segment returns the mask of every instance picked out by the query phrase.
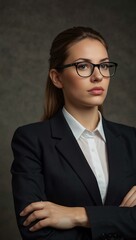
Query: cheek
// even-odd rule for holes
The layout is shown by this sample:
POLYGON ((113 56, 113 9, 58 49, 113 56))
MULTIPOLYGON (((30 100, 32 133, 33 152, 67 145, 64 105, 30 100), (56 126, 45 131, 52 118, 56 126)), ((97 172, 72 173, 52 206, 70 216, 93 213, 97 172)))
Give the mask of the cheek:
POLYGON ((107 89, 108 91, 110 80, 111 79, 105 79, 104 81, 104 85, 105 89, 107 89))
POLYGON ((62 82, 63 80, 63 88, 66 89, 71 89, 71 90, 75 89, 79 89, 83 88, 84 85, 82 79, 80 78, 79 80, 78 76, 76 76, 73 74, 67 74, 64 78, 63 76, 62 82))

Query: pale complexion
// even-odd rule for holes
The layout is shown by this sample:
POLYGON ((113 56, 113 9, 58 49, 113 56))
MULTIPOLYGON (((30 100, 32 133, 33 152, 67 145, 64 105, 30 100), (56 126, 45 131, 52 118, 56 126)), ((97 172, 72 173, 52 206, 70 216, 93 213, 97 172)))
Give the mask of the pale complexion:
POLYGON ((90 225, 84 208, 80 207, 67 207, 56 204, 47 201, 45 202, 37 202, 33 203, 28 206, 21 212, 20 216, 27 216, 25 215, 30 214, 24 223, 24 226, 27 226, 32 222, 39 219, 39 222, 29 229, 31 231, 35 231, 45 227, 51 227, 61 229, 70 229, 77 226, 87 227, 91 226, 90 225))
MULTIPOLYGON (((102 77, 97 67, 95 68, 93 74, 89 77, 84 79, 79 76, 76 71, 75 67, 65 68, 60 74, 56 69, 51 69, 50 76, 54 85, 58 88, 62 89, 64 95, 65 103, 65 107, 69 113, 70 113, 86 128, 91 131, 95 129, 99 120, 98 115, 98 106, 103 104, 104 101, 107 94, 110 79, 102 77), (92 94, 89 90, 95 87, 102 87, 103 91, 99 94, 92 94)), ((48 201, 44 202, 38 202, 32 203, 25 208, 20 214, 20 216, 28 216, 24 222, 24 226, 28 226, 36 220, 40 220, 29 229, 31 231, 36 231, 47 226, 60 229, 70 229, 77 226, 87 227, 91 227, 84 207, 69 207, 58 205, 48 201)), ((109 61, 108 56, 106 49, 102 43, 97 40, 87 38, 70 46, 68 50, 68 56, 64 64, 67 64, 84 60, 87 60, 95 64, 100 63, 104 61, 109 61)), ((128 193, 123 200, 120 206, 123 207, 132 207, 136 205, 136 186, 134 186, 128 193)))
MULTIPOLYGON (((75 117, 81 124, 89 130, 94 130, 98 122, 98 105, 102 105, 103 102, 107 94, 109 83, 109 78, 104 78, 100 73, 98 68, 95 68, 93 74, 87 78, 83 78, 78 75, 74 66, 73 67, 67 68, 60 73, 58 73, 54 68, 50 72, 50 76, 55 86, 62 89, 64 95, 65 103, 65 107, 69 113, 75 117), (100 94, 95 95, 88 91, 93 88, 96 87, 102 87, 104 91, 100 94), (89 121, 91 117, 91 122, 89 121)), ((86 60, 95 64, 97 64, 105 61, 109 61, 108 54, 104 45, 100 41, 88 38, 76 43, 69 47, 68 52, 68 56, 64 64, 67 64, 86 60)))

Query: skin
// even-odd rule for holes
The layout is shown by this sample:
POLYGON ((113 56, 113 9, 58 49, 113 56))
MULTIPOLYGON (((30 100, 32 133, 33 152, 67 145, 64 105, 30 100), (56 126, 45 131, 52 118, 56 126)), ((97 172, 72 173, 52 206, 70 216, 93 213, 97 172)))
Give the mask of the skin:
MULTIPOLYGON (((93 73, 90 77, 86 78, 81 78, 77 73, 74 67, 64 69, 60 74, 56 69, 51 69, 50 76, 54 85, 58 88, 62 89, 64 95, 65 103, 65 107, 69 113, 75 117, 84 127, 91 131, 95 129, 98 123, 99 119, 98 110, 98 106, 103 104, 108 90, 110 79, 102 76, 97 68, 95 68, 93 73), (101 94, 95 95, 87 91, 95 87, 101 87, 105 90, 101 94)), ((31 231, 36 231, 47 226, 60 229, 69 229, 78 226, 87 227, 85 228, 91 227, 84 207, 67 207, 55 204, 51 202, 46 201, 44 202, 38 202, 32 203, 25 208, 20 214, 20 216, 27 216, 23 226, 28 226, 36 220, 40 220, 29 229, 31 231)), ((64 64, 67 64, 80 61, 83 59, 88 59, 91 63, 97 64, 103 61, 109 61, 107 52, 105 48, 102 43, 97 40, 87 38, 83 40, 70 46, 68 50, 68 56, 64 64)), ((134 186, 127 194, 121 203, 120 207, 132 207, 136 205, 136 186, 134 186)))
MULTIPOLYGON (((62 73, 58 73, 54 68, 50 72, 50 76, 55 86, 62 89, 63 91, 65 102, 65 107, 69 113, 75 117, 79 122, 89 130, 94 130, 98 122, 98 105, 102 105, 103 102, 107 94, 109 83, 110 78, 104 78, 99 72, 98 68, 95 68, 93 74, 87 78, 83 78, 78 75, 74 67, 64 69, 62 73), (95 87, 102 87, 104 90, 102 94, 95 96, 91 94, 91 93, 87 91, 95 87), (91 122, 89 121, 91 116, 91 122)), ((87 38, 79 42, 72 45, 68 50, 68 57, 64 63, 65 64, 82 61, 86 59, 95 64, 100 63, 106 59, 105 61, 108 61, 108 54, 105 48, 102 43, 96 40, 90 39, 87 38)))

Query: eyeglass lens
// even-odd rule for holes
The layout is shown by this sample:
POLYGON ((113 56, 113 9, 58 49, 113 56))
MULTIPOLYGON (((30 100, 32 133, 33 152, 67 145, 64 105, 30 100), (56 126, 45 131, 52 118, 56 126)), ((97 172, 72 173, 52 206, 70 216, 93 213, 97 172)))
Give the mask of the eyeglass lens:
POLYGON ((78 74, 83 77, 87 77, 91 75, 93 72, 95 67, 99 67, 98 68, 102 76, 107 77, 113 76, 115 72, 116 68, 116 65, 114 63, 108 62, 104 62, 99 64, 95 64, 97 65, 87 62, 79 62, 81 63, 77 63, 76 67, 77 71, 78 74))

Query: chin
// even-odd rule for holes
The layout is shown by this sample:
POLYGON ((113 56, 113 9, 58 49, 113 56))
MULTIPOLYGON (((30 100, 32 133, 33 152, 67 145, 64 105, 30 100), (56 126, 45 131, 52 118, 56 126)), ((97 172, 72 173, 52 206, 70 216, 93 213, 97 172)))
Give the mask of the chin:
POLYGON ((103 105, 104 101, 94 101, 96 102, 91 102, 89 105, 92 107, 98 107, 102 105, 103 105))
POLYGON ((103 105, 105 98, 106 97, 102 97, 98 96, 99 97, 95 97, 97 98, 93 100, 95 101, 91 101, 90 103, 95 106, 98 106, 103 105))

